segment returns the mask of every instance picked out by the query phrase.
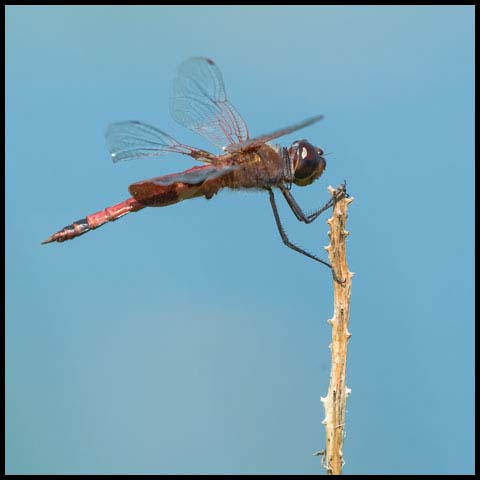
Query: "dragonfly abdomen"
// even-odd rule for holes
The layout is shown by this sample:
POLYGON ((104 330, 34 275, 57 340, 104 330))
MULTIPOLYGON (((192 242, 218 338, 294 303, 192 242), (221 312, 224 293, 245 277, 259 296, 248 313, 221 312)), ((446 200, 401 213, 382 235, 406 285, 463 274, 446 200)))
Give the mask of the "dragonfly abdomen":
POLYGON ((137 211, 145 207, 133 198, 129 198, 129 199, 100 211, 92 214, 82 219, 76 221, 57 232, 41 244, 45 244, 55 242, 62 242, 75 238, 101 226, 108 222, 114 221, 128 213, 137 211))

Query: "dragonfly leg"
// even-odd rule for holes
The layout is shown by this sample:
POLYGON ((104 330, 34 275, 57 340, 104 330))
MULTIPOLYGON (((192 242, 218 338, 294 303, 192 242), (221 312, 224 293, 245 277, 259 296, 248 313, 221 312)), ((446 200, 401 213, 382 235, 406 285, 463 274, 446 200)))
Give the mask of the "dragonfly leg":
POLYGON ((328 209, 333 206, 333 199, 331 199, 322 207, 310 215, 306 215, 298 204, 289 190, 281 186, 280 189, 292 211, 298 220, 303 222, 307 224, 311 223, 319 217, 322 213, 328 209))
POLYGON ((291 242, 288 238, 281 222, 273 191, 271 188, 267 188, 269 195, 270 201, 274 215, 278 230, 282 239, 283 243, 288 247, 330 268, 333 276, 334 280, 341 284, 345 284, 346 280, 340 280, 337 276, 331 265, 325 261, 314 255, 304 250, 291 242))
POLYGON ((280 218, 276 204, 274 194, 272 189, 268 188, 269 197, 278 230, 282 239, 283 243, 288 247, 314 260, 323 264, 331 269, 331 265, 325 261, 299 247, 290 241, 287 236, 282 224, 280 218))

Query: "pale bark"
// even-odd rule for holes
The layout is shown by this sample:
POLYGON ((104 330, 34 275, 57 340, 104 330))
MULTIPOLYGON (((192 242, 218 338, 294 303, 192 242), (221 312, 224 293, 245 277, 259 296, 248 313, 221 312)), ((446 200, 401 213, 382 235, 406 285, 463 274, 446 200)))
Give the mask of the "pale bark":
POLYGON ((343 453, 343 442, 345 434, 346 401, 350 391, 346 384, 347 345, 351 335, 348 330, 350 305, 351 280, 354 274, 348 270, 346 258, 346 240, 349 233, 346 229, 347 212, 348 206, 354 199, 346 198, 342 189, 328 188, 334 200, 332 217, 327 221, 330 226, 330 245, 326 247, 334 273, 333 287, 334 293, 334 315, 328 322, 332 327, 332 341, 330 345, 332 362, 331 367, 330 381, 327 396, 321 399, 325 410, 325 417, 323 421, 326 431, 326 451, 320 452, 323 456, 323 464, 328 475, 340 475, 344 464, 343 453))

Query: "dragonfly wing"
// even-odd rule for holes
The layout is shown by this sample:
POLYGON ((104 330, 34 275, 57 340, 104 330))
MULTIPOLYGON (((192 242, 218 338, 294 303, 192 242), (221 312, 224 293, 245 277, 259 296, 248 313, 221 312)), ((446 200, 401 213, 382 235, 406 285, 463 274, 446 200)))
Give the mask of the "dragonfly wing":
POLYGON ((167 186, 176 183, 183 183, 191 185, 197 185, 207 180, 212 180, 231 172, 240 167, 237 165, 231 165, 223 167, 219 167, 214 165, 207 165, 202 167, 195 167, 180 173, 167 175, 151 179, 150 182, 161 186, 167 186))
POLYGON ((158 157, 170 153, 177 153, 191 156, 198 160, 209 162, 214 160, 216 157, 208 152, 187 146, 182 144, 166 133, 152 126, 136 121, 125 121, 111 124, 108 126, 105 134, 107 145, 111 155, 113 162, 150 157, 158 157))
POLYGON ((146 205, 167 203, 174 203, 179 200, 178 196, 180 191, 188 190, 190 187, 201 186, 206 180, 213 180, 229 173, 240 167, 237 165, 219 166, 213 165, 206 165, 199 167, 194 167, 183 172, 157 177, 147 180, 140 181, 129 186, 129 191, 134 199, 146 205))
POLYGON ((170 109, 172 117, 180 124, 201 135, 213 144, 221 148, 229 145, 248 140, 248 129, 243 119, 227 98, 222 75, 215 63, 210 59, 202 57, 193 57, 180 65, 177 71, 177 76, 173 82, 170 99, 170 109))
POLYGON ((255 148, 264 143, 288 134, 306 127, 323 119, 323 115, 318 115, 297 123, 285 128, 279 129, 267 134, 232 145, 227 146, 225 150, 229 152, 243 151, 248 150, 255 148))

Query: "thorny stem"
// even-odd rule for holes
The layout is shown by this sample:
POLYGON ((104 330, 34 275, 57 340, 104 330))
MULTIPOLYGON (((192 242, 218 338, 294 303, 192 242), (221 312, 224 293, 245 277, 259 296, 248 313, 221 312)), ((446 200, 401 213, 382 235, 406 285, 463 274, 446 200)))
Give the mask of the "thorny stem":
POLYGON ((347 212, 348 206, 353 200, 345 195, 344 190, 328 187, 333 200, 333 215, 328 221, 330 228, 330 245, 326 247, 334 274, 343 282, 333 281, 334 295, 334 314, 332 319, 328 321, 332 327, 332 342, 330 346, 332 358, 330 381, 327 396, 321 399, 325 409, 325 417, 323 421, 326 431, 326 449, 321 452, 323 456, 322 464, 326 469, 327 475, 342 475, 343 459, 343 441, 345 434, 346 400, 351 391, 346 385, 347 344, 351 335, 348 330, 351 284, 351 280, 354 274, 348 270, 346 259, 346 238, 349 233, 346 229, 347 212))

